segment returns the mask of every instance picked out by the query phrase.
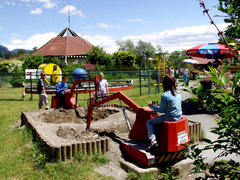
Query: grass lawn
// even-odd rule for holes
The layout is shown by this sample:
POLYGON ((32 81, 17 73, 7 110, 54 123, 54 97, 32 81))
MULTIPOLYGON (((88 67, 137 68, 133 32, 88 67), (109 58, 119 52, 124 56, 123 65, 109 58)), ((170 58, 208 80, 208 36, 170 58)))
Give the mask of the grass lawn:
MULTIPOLYGON (((94 166, 103 163, 107 163, 108 161, 106 157, 99 155, 91 156, 78 156, 71 162, 66 163, 60 162, 47 162, 44 168, 35 168, 37 167, 41 167, 41 163, 45 160, 44 154, 39 153, 39 148, 36 148, 36 143, 32 142, 33 137, 28 128, 19 128, 16 124, 20 119, 21 111, 38 110, 38 95, 34 94, 32 100, 30 100, 31 95, 26 93, 26 100, 22 101, 22 92, 23 88, 13 88, 9 86, 2 86, 0 89, 0 105, 1 109, 0 114, 0 133, 1 131, 0 140, 0 175, 1 179, 95 179, 113 179, 115 178, 106 177, 94 171, 94 166)), ((135 88, 123 92, 139 105, 142 106, 147 106, 146 100, 159 101, 161 93, 155 94, 148 94, 148 89, 147 87, 142 90, 142 96, 139 96, 140 92, 138 87, 133 87, 135 88)), ((90 94, 79 94, 78 99, 78 104, 85 107, 90 94)), ((51 95, 48 95, 49 105, 51 105, 51 95)), ((120 100, 110 101, 109 103, 119 103, 120 100)))

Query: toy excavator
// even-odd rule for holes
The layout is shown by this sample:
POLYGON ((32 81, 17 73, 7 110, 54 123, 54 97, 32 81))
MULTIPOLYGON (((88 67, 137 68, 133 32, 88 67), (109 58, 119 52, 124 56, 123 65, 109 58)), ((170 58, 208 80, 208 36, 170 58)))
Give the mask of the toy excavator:
MULTIPOLYGON (((159 146, 155 151, 150 153, 145 151, 149 144, 148 141, 148 137, 147 128, 146 124, 147 120, 151 119, 157 116, 156 112, 148 107, 141 107, 132 100, 122 92, 118 92, 111 95, 105 97, 102 101, 97 99, 90 96, 89 103, 87 119, 87 125, 86 129, 90 129, 92 113, 95 106, 96 107, 113 100, 118 99, 122 100, 126 104, 136 113, 136 119, 132 128, 129 120, 125 117, 130 131, 129 135, 130 141, 121 141, 121 145, 124 151, 128 158, 142 167, 148 167, 164 162, 178 159, 182 159, 184 156, 184 152, 180 151, 186 148, 190 140, 189 135, 188 121, 186 117, 182 117, 180 121, 165 121, 160 127, 156 127, 155 132, 159 146)), ((98 94, 98 86, 97 82, 98 76, 96 75, 94 80, 86 79, 76 79, 69 93, 65 94, 65 98, 66 108, 73 108, 77 107, 76 101, 74 97, 74 91, 78 82, 95 81, 95 93, 98 94)), ((55 107, 58 105, 56 103, 55 107)))
MULTIPOLYGON (((94 79, 76 79, 74 82, 73 86, 72 86, 70 91, 65 92, 65 103, 64 108, 69 109, 74 109, 78 107, 77 101, 76 100, 74 96, 75 90, 75 89, 79 83, 83 82, 87 82, 92 81, 95 83, 95 91, 97 94, 98 90, 98 85, 97 80, 98 82, 98 77, 96 74, 94 79)), ((54 96, 52 96, 52 103, 51 107, 54 108, 59 108, 60 103, 60 99, 58 97, 54 96)))

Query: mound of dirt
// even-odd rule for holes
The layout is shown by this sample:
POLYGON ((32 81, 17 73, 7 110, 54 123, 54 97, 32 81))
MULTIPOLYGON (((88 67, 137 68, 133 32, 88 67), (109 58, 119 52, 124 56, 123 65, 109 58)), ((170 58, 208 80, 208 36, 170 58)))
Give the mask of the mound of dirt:
MULTIPOLYGON (((39 118, 42 122, 49 123, 57 124, 66 123, 75 123, 79 124, 86 123, 87 115, 87 108, 85 107, 79 107, 76 109, 57 109, 53 111, 49 114, 48 112, 43 113, 39 118)), ((114 109, 106 108, 108 109, 98 108, 94 108, 94 110, 92 114, 92 121, 96 121, 107 118, 109 115, 114 114, 119 112, 119 110, 118 109, 114 109)))

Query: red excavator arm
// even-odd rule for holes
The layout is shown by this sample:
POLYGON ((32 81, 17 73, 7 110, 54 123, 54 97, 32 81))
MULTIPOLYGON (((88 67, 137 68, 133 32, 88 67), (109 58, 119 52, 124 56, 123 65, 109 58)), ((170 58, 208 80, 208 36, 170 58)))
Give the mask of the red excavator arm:
POLYGON ((85 82, 94 81, 95 85, 95 91, 97 94, 98 90, 98 85, 97 80, 98 82, 98 77, 96 74, 94 79, 77 79, 75 80, 73 85, 70 91, 65 92, 65 107, 68 108, 73 108, 73 110, 75 106, 79 106, 76 104, 76 100, 74 96, 75 89, 78 84, 78 83, 85 82))
POLYGON ((105 99, 99 102, 94 102, 94 100, 91 96, 89 105, 88 109, 87 124, 87 128, 85 129, 89 129, 90 127, 92 114, 93 108, 105 103, 116 99, 120 99, 121 100, 125 103, 135 112, 139 109, 139 105, 138 105, 132 100, 122 92, 119 92, 114 94, 110 96, 109 96, 105 99))

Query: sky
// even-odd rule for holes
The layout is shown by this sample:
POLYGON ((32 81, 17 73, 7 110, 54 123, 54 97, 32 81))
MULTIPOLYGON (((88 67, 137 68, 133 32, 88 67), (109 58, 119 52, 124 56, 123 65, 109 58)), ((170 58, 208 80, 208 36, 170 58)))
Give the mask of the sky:
MULTIPOLYGON (((210 24, 210 20, 207 15, 203 13, 203 9, 199 4, 199 0, 0 0, 0 45, 6 46, 9 50, 18 49, 26 49, 31 50, 35 47, 39 48, 56 36, 64 29, 68 27, 80 36, 88 41, 95 46, 99 46, 109 53, 113 53, 117 51, 118 47, 116 43, 117 40, 124 40, 131 39, 136 46, 139 39, 145 42, 149 42, 156 48, 159 44, 165 52, 169 52, 185 50, 198 45, 211 42, 217 42, 219 38, 217 30, 214 26, 210 24)), ((204 3, 215 23, 220 30, 224 30, 227 25, 224 21, 223 15, 217 8, 219 0, 203 0, 204 3)))

